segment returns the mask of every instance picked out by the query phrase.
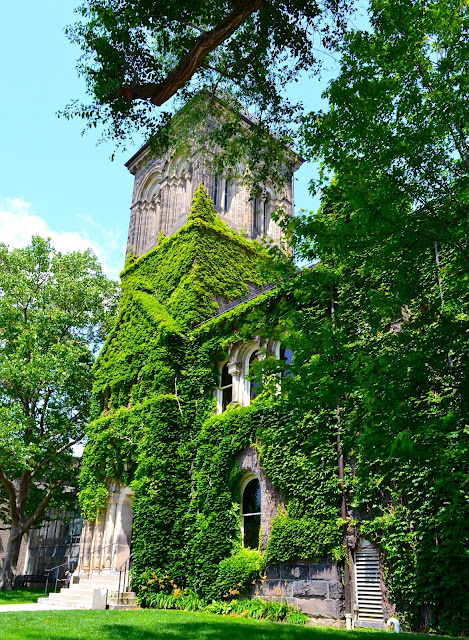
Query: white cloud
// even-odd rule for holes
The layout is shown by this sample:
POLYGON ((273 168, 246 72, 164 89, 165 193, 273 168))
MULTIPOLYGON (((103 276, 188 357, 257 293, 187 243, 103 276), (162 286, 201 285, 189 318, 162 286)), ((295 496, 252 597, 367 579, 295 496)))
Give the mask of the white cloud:
POLYGON ((45 220, 33 212, 30 204, 18 198, 11 198, 0 204, 0 242, 15 248, 24 247, 29 244, 33 235, 50 238, 53 246, 61 252, 82 251, 91 248, 99 259, 105 272, 109 277, 116 278, 123 266, 123 259, 124 251, 119 232, 110 231, 102 227, 90 217, 82 218, 94 234, 90 235, 87 230, 58 232, 51 229, 45 220))

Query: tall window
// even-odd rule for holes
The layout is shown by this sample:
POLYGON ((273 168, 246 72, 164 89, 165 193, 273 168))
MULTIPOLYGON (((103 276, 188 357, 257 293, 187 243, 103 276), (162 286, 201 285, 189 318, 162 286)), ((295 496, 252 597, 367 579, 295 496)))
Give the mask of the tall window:
POLYGON ((261 215, 262 201, 261 197, 256 197, 253 202, 253 230, 256 234, 262 232, 261 225, 261 215))
POLYGON ((263 234, 267 233, 268 219, 267 221, 268 209, 268 201, 264 200, 262 204, 263 219, 262 222, 262 232, 263 234))
POLYGON ((243 539, 243 546, 255 549, 259 548, 259 541, 261 521, 261 492, 259 480, 256 478, 249 480, 244 489, 242 496, 242 517, 243 539))
MULTIPOLYGON (((251 377, 250 384, 250 397, 251 401, 258 395, 261 389, 261 384, 251 377)), ((252 366, 254 362, 258 360, 259 353, 256 351, 251 354, 249 359, 248 372, 252 377, 254 373, 252 366)))
POLYGON ((225 411, 228 406, 232 400, 232 394, 233 382, 231 374, 228 371, 228 362, 223 367, 221 373, 221 383, 220 387, 221 393, 221 408, 222 412, 225 411))
POLYGON ((254 233, 261 234, 265 234, 267 230, 268 222, 268 200, 263 198, 260 196, 253 199, 253 229, 254 233))
POLYGON ((228 203, 229 187, 229 183, 228 179, 225 179, 224 186, 224 208, 225 214, 228 210, 228 203))
POLYGON ((214 178, 213 195, 213 202, 214 206, 217 206, 218 202, 219 181, 219 177, 218 174, 215 174, 214 178))

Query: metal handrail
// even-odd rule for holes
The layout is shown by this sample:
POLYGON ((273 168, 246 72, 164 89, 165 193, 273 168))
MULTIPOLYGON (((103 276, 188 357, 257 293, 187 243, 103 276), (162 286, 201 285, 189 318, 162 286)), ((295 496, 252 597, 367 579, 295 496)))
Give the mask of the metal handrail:
MULTIPOLYGON (((55 574, 55 578, 54 593, 57 591, 57 587, 59 571, 58 571, 61 567, 68 566, 75 562, 77 563, 76 568, 80 566, 82 559, 93 555, 106 549, 114 546, 118 547, 120 545, 117 543, 111 543, 111 544, 101 547, 90 552, 86 554, 83 554, 66 562, 51 568, 45 569, 46 575, 45 595, 47 595, 47 590, 50 576, 50 572, 56 570, 55 574)), ((88 577, 90 576, 91 570, 91 561, 88 570, 88 577)), ((102 568, 100 566, 99 573, 101 573, 102 568)))
POLYGON ((119 571, 119 580, 117 598, 117 604, 119 604, 120 597, 121 593, 121 584, 122 572, 124 572, 124 579, 122 585, 122 593, 126 589, 127 575, 127 571, 130 578, 130 570, 133 556, 132 552, 120 566, 117 570, 119 571))

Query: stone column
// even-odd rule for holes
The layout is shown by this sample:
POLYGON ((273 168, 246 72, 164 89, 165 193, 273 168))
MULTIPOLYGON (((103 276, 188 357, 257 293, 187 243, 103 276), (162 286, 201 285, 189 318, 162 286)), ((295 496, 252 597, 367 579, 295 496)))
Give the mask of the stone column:
POLYGON ((232 377, 232 403, 238 403, 242 404, 241 393, 241 384, 242 362, 230 362, 228 365, 228 372, 232 377))

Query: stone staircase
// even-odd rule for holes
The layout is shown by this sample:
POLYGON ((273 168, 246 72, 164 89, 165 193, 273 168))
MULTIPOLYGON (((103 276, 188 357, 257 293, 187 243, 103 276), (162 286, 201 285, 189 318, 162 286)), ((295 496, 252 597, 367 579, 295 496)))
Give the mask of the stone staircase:
POLYGON ((135 594, 131 592, 121 593, 119 599, 117 599, 119 583, 119 572, 115 572, 86 575, 81 575, 78 582, 74 582, 78 576, 72 576, 71 584, 69 588, 61 588, 59 593, 50 593, 48 597, 42 597, 38 599, 38 604, 59 606, 68 609, 128 609, 137 607, 135 600, 135 594))

